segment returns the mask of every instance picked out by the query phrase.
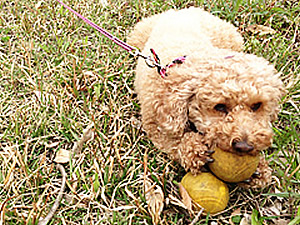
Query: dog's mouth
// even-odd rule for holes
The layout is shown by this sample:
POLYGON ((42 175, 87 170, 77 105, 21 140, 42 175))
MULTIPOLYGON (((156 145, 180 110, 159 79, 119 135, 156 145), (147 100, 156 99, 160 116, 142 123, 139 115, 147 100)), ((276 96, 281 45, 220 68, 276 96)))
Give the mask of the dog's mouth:
MULTIPOLYGON (((216 146, 224 151, 232 152, 233 153, 239 155, 257 155, 260 151, 257 150, 253 144, 251 144, 244 140, 233 140, 230 145, 224 144, 226 145, 222 145, 222 143, 216 144, 216 146)), ((188 120, 186 125, 185 132, 192 132, 197 133, 201 135, 203 135, 203 133, 199 131, 194 123, 190 120, 188 120)))
POLYGON ((194 123, 190 120, 188 120, 185 128, 185 132, 189 132, 200 133, 200 134, 202 133, 198 131, 194 123))
POLYGON ((196 126, 192 121, 188 120, 188 121, 185 128, 185 132, 192 132, 196 133, 200 135, 204 135, 204 133, 198 130, 196 126))

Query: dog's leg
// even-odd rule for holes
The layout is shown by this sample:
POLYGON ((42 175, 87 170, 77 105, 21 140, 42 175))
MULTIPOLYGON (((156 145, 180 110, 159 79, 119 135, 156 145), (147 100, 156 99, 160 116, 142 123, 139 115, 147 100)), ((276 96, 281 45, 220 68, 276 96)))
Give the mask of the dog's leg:
POLYGON ((210 156, 213 152, 204 144, 203 140, 203 136, 197 133, 191 132, 187 132, 189 133, 185 133, 180 143, 177 147, 177 155, 178 159, 177 159, 180 163, 187 171, 190 170, 192 174, 197 174, 201 173, 201 170, 206 163, 207 163, 213 162, 213 160, 210 156))
POLYGON ((248 182, 241 183, 240 186, 248 188, 250 187, 253 188, 262 188, 267 186, 271 184, 272 178, 272 170, 269 166, 267 161, 266 161, 264 157, 261 157, 260 160, 258 167, 256 171, 249 180, 246 181, 248 182))

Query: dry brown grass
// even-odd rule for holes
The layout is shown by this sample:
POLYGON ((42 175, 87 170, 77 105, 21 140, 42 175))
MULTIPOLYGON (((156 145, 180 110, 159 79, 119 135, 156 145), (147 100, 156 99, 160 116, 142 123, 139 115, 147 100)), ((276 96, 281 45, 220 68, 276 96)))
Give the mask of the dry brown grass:
POLYGON ((287 223, 293 219, 298 223, 300 215, 299 206, 299 108, 299 3, 291 1, 270 1, 266 4, 259 0, 248 3, 238 1, 235 12, 230 2, 220 1, 107 1, 107 6, 103 7, 103 1, 65 1, 82 14, 124 40, 130 28, 143 16, 160 12, 173 7, 181 8, 191 5, 201 5, 223 18, 235 21, 247 39, 246 51, 262 55, 277 64, 277 68, 290 83, 289 90, 280 119, 275 126, 276 137, 273 147, 267 154, 274 169, 274 185, 259 191, 244 190, 231 185, 231 199, 227 209, 218 215, 208 216, 190 213, 182 207, 177 184, 184 174, 183 169, 154 148, 143 131, 140 123, 139 106, 134 94, 133 85, 135 60, 115 45, 53 1, 11 1, 5 0, 0 3, 0 196, 1 224, 37 224, 38 220, 46 216, 57 197, 61 184, 61 175, 54 161, 55 155, 61 150, 75 151, 68 162, 63 164, 67 174, 67 183, 63 198, 50 224, 151 224, 156 220, 161 224, 239 224, 241 220, 249 217, 253 224, 287 223), (164 209, 156 216, 151 215, 149 200, 144 191, 145 185, 149 188, 149 192, 158 193, 157 200, 163 194, 164 209), (255 23, 273 27, 278 32, 274 35, 258 36, 245 31, 245 27, 255 23), (72 148, 84 135, 84 129, 89 127, 92 133, 76 151, 72 148))

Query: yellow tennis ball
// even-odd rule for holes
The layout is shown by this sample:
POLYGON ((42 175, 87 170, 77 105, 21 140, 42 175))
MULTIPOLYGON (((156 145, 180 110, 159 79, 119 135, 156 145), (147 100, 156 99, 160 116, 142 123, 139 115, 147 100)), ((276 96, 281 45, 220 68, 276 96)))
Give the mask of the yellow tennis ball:
POLYGON ((182 185, 186 190, 191 198, 208 212, 213 214, 221 211, 225 209, 229 200, 229 191, 227 185, 214 176, 212 173, 203 172, 200 174, 195 176, 188 172, 183 178, 181 182, 182 185))
POLYGON ((218 148, 215 148, 215 153, 212 154, 212 158, 214 159, 214 162, 209 164, 210 170, 220 179, 227 182, 234 183, 240 182, 250 178, 257 168, 260 159, 259 155, 254 156, 250 155, 239 155, 229 152, 224 151, 218 148))

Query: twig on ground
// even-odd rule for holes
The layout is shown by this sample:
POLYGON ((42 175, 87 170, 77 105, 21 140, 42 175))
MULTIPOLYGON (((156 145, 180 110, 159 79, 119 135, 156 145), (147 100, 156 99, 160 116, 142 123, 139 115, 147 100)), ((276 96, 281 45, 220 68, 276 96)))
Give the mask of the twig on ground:
POLYGON ((92 127, 93 129, 94 124, 90 124, 87 128, 83 130, 83 133, 81 139, 76 142, 73 147, 71 153, 72 157, 73 157, 75 153, 75 155, 79 154, 82 149, 83 146, 85 142, 87 142, 89 140, 93 139, 93 132, 92 127))
POLYGON ((59 206, 61 200, 63 195, 64 189, 65 191, 66 181, 66 173, 64 168, 61 164, 57 164, 56 167, 58 169, 59 169, 62 175, 62 181, 60 190, 58 196, 49 212, 47 215, 44 219, 39 220, 38 225, 46 225, 50 220, 53 216, 59 206))
POLYGON ((198 213, 193 220, 190 225, 195 225, 198 221, 200 217, 204 210, 203 207, 198 213))

